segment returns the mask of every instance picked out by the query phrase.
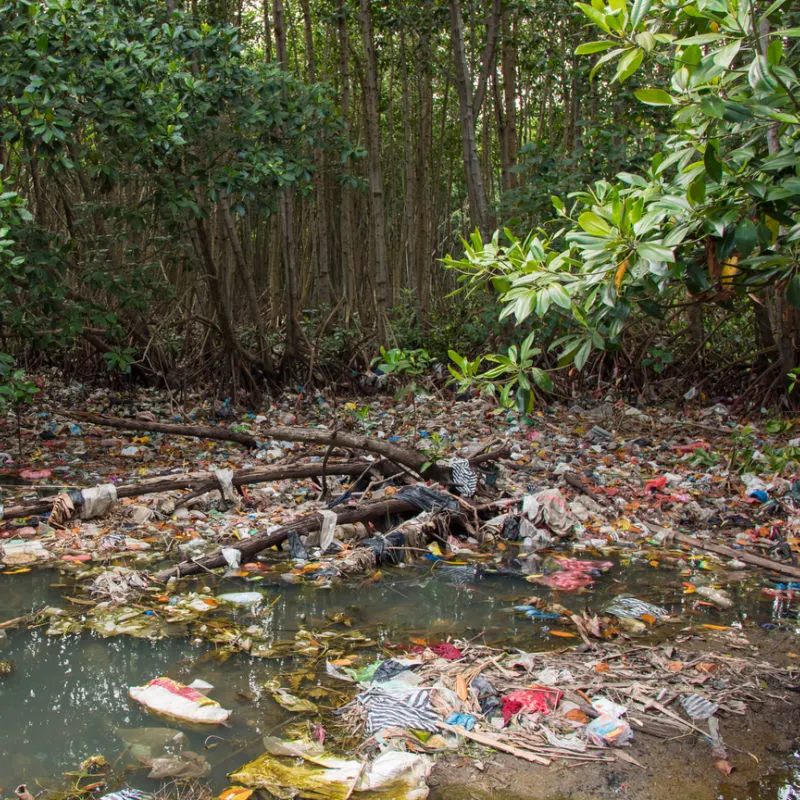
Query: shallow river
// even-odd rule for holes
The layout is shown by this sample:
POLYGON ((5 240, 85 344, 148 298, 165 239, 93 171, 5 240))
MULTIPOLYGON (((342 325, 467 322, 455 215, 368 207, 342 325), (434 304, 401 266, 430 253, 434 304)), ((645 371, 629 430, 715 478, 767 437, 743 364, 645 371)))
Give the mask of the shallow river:
MULTIPOLYGON (((123 767, 169 724, 148 714, 128 699, 127 689, 163 674, 187 683, 198 677, 216 686, 211 696, 233 712, 230 728, 196 731, 184 729, 188 748, 205 755, 212 764, 211 782, 217 791, 227 785, 225 774, 261 752, 261 735, 275 733, 297 718, 260 691, 265 681, 297 668, 291 659, 256 659, 236 654, 220 664, 209 647, 186 638, 165 639, 154 642, 122 636, 105 639, 89 633, 76 636, 47 636, 41 629, 11 631, 0 642, 0 658, 14 661, 15 672, 0 681, 0 795, 8 797, 18 783, 46 786, 90 756, 99 754, 123 767)), ((259 590, 265 594, 265 612, 237 612, 246 621, 268 626, 274 641, 292 640, 297 629, 351 630, 330 621, 331 612, 346 611, 356 629, 378 641, 406 642, 411 636, 437 642, 448 637, 480 637, 488 644, 513 644, 521 649, 538 650, 564 646, 564 641, 549 636, 547 627, 510 612, 512 605, 534 594, 550 595, 571 609, 600 608, 609 597, 624 592, 667 606, 671 611, 688 613, 676 574, 629 567, 604 574, 589 595, 557 594, 518 580, 496 577, 465 585, 453 582, 447 573, 415 568, 385 571, 382 582, 322 589, 276 583, 256 586, 235 580, 215 584, 214 591, 259 590)), ((67 598, 69 588, 51 586, 61 580, 57 571, 41 571, 24 575, 0 576, 0 606, 4 620, 48 604, 74 610, 67 598)), ((739 612, 702 611, 691 619, 729 624, 742 617, 742 607, 758 624, 772 625, 774 610, 769 603, 750 601, 738 605, 739 612)), ((794 780, 788 772, 757 797, 789 800, 794 780)), ((129 774, 130 784, 149 788, 142 770, 129 774)))

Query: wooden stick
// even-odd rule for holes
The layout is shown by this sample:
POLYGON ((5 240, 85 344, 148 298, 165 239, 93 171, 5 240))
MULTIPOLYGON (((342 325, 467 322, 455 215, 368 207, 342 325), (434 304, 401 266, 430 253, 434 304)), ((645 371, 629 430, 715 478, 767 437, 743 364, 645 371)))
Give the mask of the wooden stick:
POLYGON ((735 559, 794 577, 800 579, 800 568, 795 566, 762 556, 757 555, 745 550, 736 550, 732 548, 703 540, 678 532, 674 532, 646 522, 647 527, 657 533, 666 533, 675 540, 699 549, 727 556, 735 559))
MULTIPOLYGON (((312 444, 329 445, 375 453, 406 466, 421 474, 428 457, 422 452, 399 446, 388 441, 340 430, 331 431, 327 428, 273 427, 260 432, 260 437, 221 426, 185 425, 155 422, 74 411, 59 411, 60 415, 77 421, 126 430, 157 432, 175 435, 234 442, 249 448, 257 448, 266 440, 302 442, 312 444)), ((450 468, 434 464, 424 470, 427 476, 444 483, 450 480, 450 468)))
MULTIPOLYGON (((317 512, 311 512, 271 532, 267 532, 223 546, 238 550, 242 553, 242 562, 269 547, 280 544, 287 539, 291 532, 306 533, 319 529, 322 524, 322 515, 317 512)), ((345 509, 337 512, 337 524, 346 524, 380 518, 392 514, 420 513, 418 507, 402 499, 389 499, 377 501, 350 509, 345 509)), ((182 562, 175 566, 161 571, 154 576, 155 580, 163 582, 173 577, 181 577, 224 566, 227 562, 220 552, 206 557, 182 562)))
MULTIPOLYGON (((361 461, 348 461, 323 465, 318 463, 287 466, 278 466, 238 470, 234 472, 233 485, 238 486, 288 479, 299 479, 320 476, 324 470, 331 475, 335 474, 357 476, 371 467, 371 462, 361 461)), ((132 484, 124 484, 117 487, 117 498, 125 498, 189 488, 201 493, 219 489, 219 483, 214 473, 204 472, 190 472, 175 475, 154 477, 132 484)), ((54 496, 40 500, 5 507, 2 519, 10 519, 38 514, 50 513, 55 500, 54 496)))
POLYGON ((541 757, 527 750, 519 748, 504 742, 488 734, 472 731, 468 731, 464 728, 460 726, 455 726, 442 722, 437 722, 438 727, 446 731, 459 735, 483 745, 531 762, 548 766, 552 763, 551 759, 541 757))

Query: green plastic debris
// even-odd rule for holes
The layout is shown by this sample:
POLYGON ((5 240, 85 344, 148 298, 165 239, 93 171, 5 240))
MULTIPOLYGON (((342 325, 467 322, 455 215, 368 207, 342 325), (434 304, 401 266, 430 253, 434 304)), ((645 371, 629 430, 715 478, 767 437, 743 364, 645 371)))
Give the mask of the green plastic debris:
POLYGON ((229 775, 232 782, 251 787, 264 789, 279 798, 304 797, 313 800, 345 800, 355 793, 366 793, 382 800, 423 800, 428 797, 429 790, 426 782, 432 768, 432 761, 426 756, 396 751, 389 751, 378 756, 372 763, 340 758, 326 754, 317 746, 301 741, 284 742, 266 736, 264 743, 268 752, 229 775))

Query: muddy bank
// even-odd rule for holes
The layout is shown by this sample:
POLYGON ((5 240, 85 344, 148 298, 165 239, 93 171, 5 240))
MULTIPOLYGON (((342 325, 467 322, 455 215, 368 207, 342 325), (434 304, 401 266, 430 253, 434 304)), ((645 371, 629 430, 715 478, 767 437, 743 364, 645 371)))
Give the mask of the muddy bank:
MULTIPOLYGON (((800 692, 770 691, 764 702, 753 703, 745 716, 727 715, 722 726, 733 772, 723 777, 715 766, 710 741, 695 733, 663 739, 637 733, 633 746, 626 750, 641 766, 619 760, 613 764, 586 764, 578 767, 562 762, 545 767, 524 763, 513 757, 479 748, 437 760, 429 782, 432 800, 600 800, 623 797, 641 800, 792 800, 800 795, 800 761, 797 751, 800 746, 800 692)), ((785 667, 800 664, 800 653, 795 652, 796 637, 793 633, 753 631, 747 637, 752 647, 751 652, 771 663, 785 667)), ((710 643, 696 641, 693 648, 699 653, 710 651, 710 643)))

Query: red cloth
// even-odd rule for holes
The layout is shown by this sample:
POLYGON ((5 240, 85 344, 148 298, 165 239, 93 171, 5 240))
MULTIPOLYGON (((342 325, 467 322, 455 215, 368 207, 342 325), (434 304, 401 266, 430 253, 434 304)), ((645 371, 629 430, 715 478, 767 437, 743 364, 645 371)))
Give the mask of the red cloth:
POLYGON ((563 694, 560 690, 550 687, 536 687, 531 689, 515 691, 508 695, 502 697, 502 712, 504 721, 507 725, 511 717, 518 713, 533 713, 538 712, 546 714, 550 713, 555 709, 563 694))
POLYGON ((463 653, 451 644, 446 642, 440 644, 424 646, 418 646, 413 648, 412 652, 416 654, 422 653, 425 649, 429 649, 437 655, 448 660, 456 660, 463 657, 463 653))

